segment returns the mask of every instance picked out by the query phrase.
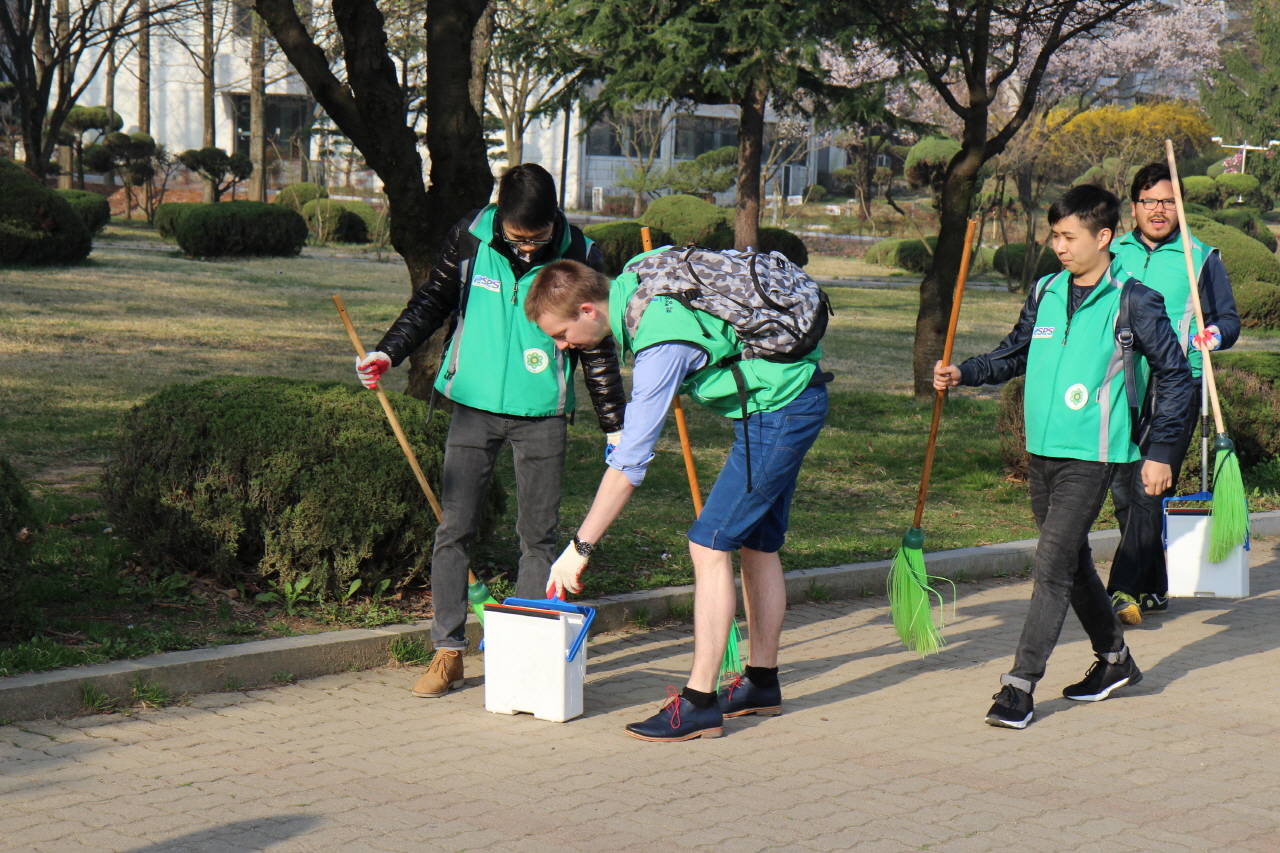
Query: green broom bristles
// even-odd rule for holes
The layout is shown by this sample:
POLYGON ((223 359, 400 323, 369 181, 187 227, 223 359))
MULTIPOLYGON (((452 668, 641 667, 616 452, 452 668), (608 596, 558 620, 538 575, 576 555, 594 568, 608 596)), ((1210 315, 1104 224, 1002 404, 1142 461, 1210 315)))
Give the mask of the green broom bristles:
POLYGON ((722 684, 727 678, 744 671, 744 662, 741 656, 741 645, 742 639, 736 618, 732 623, 716 687, 717 693, 721 688, 722 684))
POLYGON ((1227 558, 1233 549, 1245 542, 1249 532, 1248 508, 1238 460, 1233 444, 1225 434, 1219 434, 1215 442, 1216 457, 1211 510, 1209 556, 1210 562, 1219 562, 1227 558))
POLYGON ((911 529, 904 537, 903 544, 897 553, 891 566, 888 581, 888 589, 891 613, 896 632, 904 645, 920 655, 936 653, 945 646, 945 639, 934 622, 931 597, 937 597, 941 604, 942 598, 929 584, 930 577, 926 572, 922 550, 924 533, 919 529, 911 529))

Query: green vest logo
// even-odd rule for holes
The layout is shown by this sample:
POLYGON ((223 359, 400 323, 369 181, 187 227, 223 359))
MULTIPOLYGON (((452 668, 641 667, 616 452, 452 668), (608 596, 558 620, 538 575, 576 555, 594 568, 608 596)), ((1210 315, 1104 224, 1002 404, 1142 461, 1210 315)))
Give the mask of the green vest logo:
POLYGON ((530 372, 535 374, 543 372, 548 366, 550 362, 549 358, 543 350, 536 348, 529 348, 524 351, 524 362, 526 369, 530 372))
POLYGON ((1066 392, 1065 397, 1065 401, 1068 407, 1073 410, 1078 410, 1082 408, 1086 405, 1088 398, 1088 391, 1085 385, 1078 383, 1069 388, 1066 392))

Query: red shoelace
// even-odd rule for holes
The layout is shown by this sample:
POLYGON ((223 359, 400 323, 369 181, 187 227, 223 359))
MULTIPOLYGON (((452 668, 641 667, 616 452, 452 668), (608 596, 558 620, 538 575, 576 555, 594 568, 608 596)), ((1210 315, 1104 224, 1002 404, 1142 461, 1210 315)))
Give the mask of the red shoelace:
POLYGON ((660 710, 664 711, 671 707, 671 729, 678 729, 680 726, 680 708, 681 696, 673 686, 667 686, 668 697, 660 710))
POLYGON ((743 673, 739 672, 734 674, 732 679, 727 686, 728 694, 727 698, 731 700, 736 689, 743 683, 744 677, 743 673))

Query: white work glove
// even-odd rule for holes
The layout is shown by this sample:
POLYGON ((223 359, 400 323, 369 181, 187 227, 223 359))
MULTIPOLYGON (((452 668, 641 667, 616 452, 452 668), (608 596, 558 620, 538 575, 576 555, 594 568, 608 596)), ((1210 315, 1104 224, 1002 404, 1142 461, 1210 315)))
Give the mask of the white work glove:
POLYGON ((376 389, 381 376, 391 367, 391 359, 386 354, 379 351, 370 351, 364 357, 356 359, 356 371, 361 382, 366 388, 376 389))
POLYGON ((1215 325, 1211 324, 1193 337, 1192 342, 1193 347, 1198 350, 1203 349, 1206 343, 1210 351, 1217 350, 1221 345, 1222 340, 1220 329, 1215 325))
POLYGON ((587 563, 589 558, 579 555, 574 544, 572 541, 552 566, 550 576, 546 590, 547 599, 556 598, 567 600, 565 592, 580 593, 582 589, 580 581, 580 576, 587 563))
POLYGON ((606 447, 604 457, 607 464, 613 452, 616 450, 621 438, 622 432, 618 431, 606 434, 606 447))

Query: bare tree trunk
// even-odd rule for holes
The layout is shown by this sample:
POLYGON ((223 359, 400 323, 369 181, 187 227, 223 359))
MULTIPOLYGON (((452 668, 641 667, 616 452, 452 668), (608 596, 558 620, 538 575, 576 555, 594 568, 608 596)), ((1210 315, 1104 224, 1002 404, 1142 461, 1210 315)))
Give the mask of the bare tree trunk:
MULTIPOLYGON (((57 151, 60 168, 58 179, 58 187, 63 190, 72 188, 73 159, 71 146, 59 144, 57 151)), ((59 44, 66 44, 69 37, 70 15, 68 0, 57 0, 56 7, 56 18, 57 36, 59 44)), ((67 80, 67 70, 64 63, 58 66, 58 87, 60 91, 65 91, 67 80)))
POLYGON ((151 120, 150 99, 151 77, 150 24, 150 0, 140 0, 140 17, 137 38, 138 66, 138 128, 140 132, 151 135, 151 120))
POLYGON ((761 198, 761 165, 764 131, 764 114, 767 92, 763 83, 757 83, 756 87, 744 97, 740 103, 739 146, 737 173, 735 236, 735 248, 741 251, 758 246, 758 234, 761 198))
MULTIPOLYGON (((115 86, 118 69, 116 59, 115 44, 112 40, 106 47, 108 52, 106 60, 104 86, 104 105, 108 116, 114 115, 115 86)), ((103 175, 105 187, 115 187, 115 173, 110 171, 103 175)), ((114 5, 112 5, 113 16, 114 18, 114 5)))
POLYGON ((260 16, 254 13, 252 20, 250 63, 250 157, 254 167, 249 179, 247 194, 250 201, 266 201, 267 178, 266 173, 266 153, 264 123, 265 81, 265 26, 260 16))
POLYGON ((485 104, 486 86, 496 21, 497 0, 489 0, 475 28, 471 42, 471 58, 472 72, 470 84, 470 98, 473 110, 482 118, 485 113, 485 104))
MULTIPOLYGON (((202 55, 201 59, 203 122, 202 147, 216 147, 215 79, 214 10, 213 0, 203 0, 202 9, 202 55)), ((203 177, 203 202, 210 203, 217 201, 214 184, 207 177, 203 177)))

